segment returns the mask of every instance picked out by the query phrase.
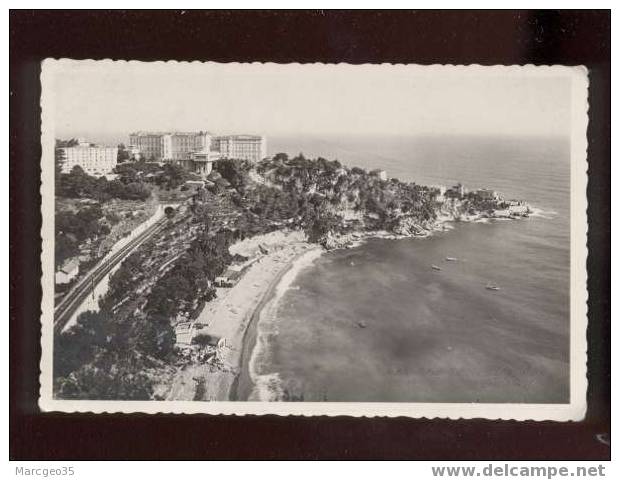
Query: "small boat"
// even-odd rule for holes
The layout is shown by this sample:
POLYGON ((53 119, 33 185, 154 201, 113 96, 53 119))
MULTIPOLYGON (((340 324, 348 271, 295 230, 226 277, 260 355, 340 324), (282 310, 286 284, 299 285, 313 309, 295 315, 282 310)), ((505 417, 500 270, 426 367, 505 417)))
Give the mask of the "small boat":
POLYGON ((440 267, 436 265, 431 265, 431 267, 433 270, 440 271, 442 270, 441 267, 440 267))
POLYGON ((499 291, 500 289, 500 287, 496 285, 492 284, 487 284, 485 288, 488 290, 499 291))
POLYGON ((456 257, 449 257, 449 256, 445 258, 446 261, 455 262, 458 260, 456 257))
POLYGON ((362 321, 358 321, 360 322, 357 322, 357 326, 360 328, 366 328, 367 326, 366 322, 362 321))

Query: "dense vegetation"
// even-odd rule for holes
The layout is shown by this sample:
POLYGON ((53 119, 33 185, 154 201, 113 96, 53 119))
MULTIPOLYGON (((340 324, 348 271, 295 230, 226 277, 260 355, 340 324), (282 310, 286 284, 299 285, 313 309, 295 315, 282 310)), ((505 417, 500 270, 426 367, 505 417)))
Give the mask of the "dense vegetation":
MULTIPOLYGON (((110 232, 110 227, 120 219, 103 215, 102 205, 111 200, 145 201, 150 197, 153 185, 167 191, 176 189, 195 176, 179 166, 173 165, 161 166, 157 163, 141 161, 120 163, 115 169, 116 179, 108 180, 104 177, 95 177, 87 174, 79 166, 75 166, 68 174, 62 173, 63 151, 57 148, 55 152, 55 191, 58 198, 78 200, 78 211, 57 210, 56 218, 55 264, 57 268, 70 258, 78 254, 80 245, 89 240, 93 240, 110 232)), ((57 140, 57 147, 67 147, 76 146, 77 140, 57 140)), ((124 153, 119 158, 129 158, 128 153, 123 149, 124 153)))
POLYGON ((129 200, 146 200, 150 195, 150 190, 141 182, 136 181, 132 182, 127 182, 117 179, 109 181, 104 177, 94 177, 87 174, 79 166, 75 166, 69 174, 61 174, 58 188, 56 195, 60 197, 73 198, 86 198, 95 199, 102 202, 115 198, 129 200))
POLYGON ((109 293, 100 301, 101 307, 99 312, 86 312, 79 315, 77 324, 65 332, 55 335, 54 362, 55 390, 62 398, 87 399, 149 399, 153 394, 152 382, 148 375, 149 369, 161 368, 170 358, 174 345, 174 332, 168 316, 158 312, 138 312, 133 304, 128 308, 118 311, 114 309, 115 301, 127 297, 129 287, 139 270, 135 264, 140 256, 134 252, 111 278, 109 293))
POLYGON ((150 368, 160 368, 173 358, 175 340, 173 322, 179 314, 186 316, 199 311, 205 303, 215 297, 215 291, 211 283, 233 259, 227 248, 238 238, 237 234, 229 230, 220 230, 216 232, 205 230, 191 243, 189 248, 164 275, 157 279, 141 304, 139 311, 135 309, 136 298, 131 295, 133 286, 143 278, 143 264, 145 252, 136 252, 129 256, 111 278, 108 292, 100 301, 101 312, 85 312, 78 317, 78 324, 65 333, 54 336, 57 343, 55 359, 55 390, 64 398, 100 398, 147 399, 151 397, 153 390, 152 380, 145 373, 150 368), (119 304, 130 301, 127 309, 118 308, 119 304))
MULTIPOLYGON (((349 169, 338 162, 320 158, 312 160, 300 155, 290 159, 283 153, 255 165, 239 160, 221 160, 209 178, 210 186, 195 193, 185 213, 191 220, 175 228, 188 230, 192 224, 198 227, 184 252, 154 278, 145 273, 144 265, 154 253, 151 246, 145 246, 129 256, 111 278, 108 293, 100 302, 101 312, 81 314, 77 325, 61 335, 56 335, 55 366, 56 392, 64 398, 84 398, 147 399, 153 396, 153 386, 147 371, 171 364, 175 357, 173 324, 181 318, 189 318, 216 295, 211 283, 233 260, 228 247, 237 240, 286 226, 305 230, 310 241, 327 244, 331 235, 363 230, 399 230, 405 221, 423 224, 435 219, 434 192, 417 184, 380 179, 378 175, 358 168, 349 169)), ((118 182, 124 188, 149 182, 164 188, 176 188, 192 176, 180 167, 166 165, 162 168, 149 162, 131 162, 117 166, 118 182)), ((62 224, 77 238, 97 230, 94 211, 80 220, 80 227, 71 227, 69 218, 62 224)), ((96 191, 96 187, 83 187, 90 181, 76 172, 63 187, 75 194, 96 191)), ((170 214, 170 226, 182 220, 170 214)))
MULTIPOLYGON (((239 206, 244 207, 264 220, 286 222, 293 227, 305 229, 310 241, 324 243, 330 234, 339 234, 360 230, 382 230, 395 231, 402 227, 404 221, 423 223, 431 221, 436 217, 434 202, 434 192, 426 187, 396 180, 381 180, 377 175, 356 167, 348 169, 336 161, 330 161, 323 158, 307 159, 301 154, 291 159, 285 154, 278 154, 271 159, 265 160, 257 165, 256 170, 266 181, 264 185, 258 185, 251 189, 237 189, 234 199, 239 206)), ((227 173, 228 178, 233 178, 235 174, 227 173)), ((227 170, 232 169, 229 163, 227 170)))
POLYGON ((129 334, 132 330, 137 337, 149 337, 149 324, 143 323, 139 319, 113 320, 109 312, 86 312, 80 315, 77 326, 65 333, 54 336, 54 354, 55 388, 56 393, 63 398, 90 399, 149 399, 152 393, 152 386, 144 372, 155 364, 153 360, 143 356, 135 349, 134 338, 129 334))
POLYGON ((100 235, 107 235, 110 231, 110 225, 114 222, 119 220, 112 218, 105 218, 100 204, 96 203, 86 205, 79 209, 76 213, 69 211, 60 211, 56 213, 55 220, 55 263, 57 267, 61 266, 67 258, 70 258, 78 254, 80 244, 89 239, 95 238, 100 235))

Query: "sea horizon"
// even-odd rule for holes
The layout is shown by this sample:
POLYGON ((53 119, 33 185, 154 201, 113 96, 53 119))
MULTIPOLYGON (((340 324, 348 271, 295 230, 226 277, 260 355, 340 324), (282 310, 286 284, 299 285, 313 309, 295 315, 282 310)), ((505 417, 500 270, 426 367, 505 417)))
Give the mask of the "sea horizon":
POLYGON ((331 132, 319 133, 271 133, 258 130, 247 131, 243 129, 236 131, 212 131, 203 127, 188 129, 168 129, 164 128, 152 129, 138 128, 134 130, 125 132, 97 132, 74 130, 56 130, 55 138, 66 140, 73 138, 82 138, 93 143, 114 146, 120 144, 129 145, 129 135, 135 131, 160 131, 164 132, 207 131, 215 135, 235 135, 248 134, 265 136, 267 140, 267 152, 269 156, 284 152, 277 150, 284 140, 289 143, 296 139, 309 139, 315 141, 323 139, 333 141, 339 139, 351 140, 374 139, 387 139, 391 140, 402 139, 486 139, 518 139, 534 141, 560 141, 570 142, 570 135, 546 134, 526 134, 518 133, 512 134, 487 132, 451 133, 421 132, 408 134, 398 133, 371 133, 367 134, 355 133, 335 133, 331 132))
MULTIPOLYGON (((447 402, 511 402, 518 396, 523 403, 559 403, 568 402, 568 288, 563 279, 568 273, 568 207, 570 143, 565 137, 486 135, 321 135, 268 137, 268 154, 285 153, 291 158, 301 153, 308 158, 320 157, 369 170, 384 169, 389 177, 429 186, 462 184, 469 189, 484 188, 495 190, 509 198, 527 201, 535 211, 531 219, 513 222, 483 221, 487 224, 451 225, 447 231, 426 239, 397 240, 371 239, 350 250, 328 252, 302 265, 294 264, 274 292, 249 329, 243 348, 244 363, 241 376, 234 388, 237 399, 262 400, 398 401, 431 402, 440 397, 447 402), (466 345, 464 354, 445 331, 445 317, 459 310, 475 312, 480 306, 493 322, 502 322, 502 311, 528 313, 514 295, 515 291, 539 305, 528 314, 545 315, 557 326, 554 333, 535 323, 526 327, 553 346, 553 354, 539 361, 546 366, 540 372, 532 362, 541 353, 535 344, 526 352, 513 352, 517 358, 505 358, 506 368, 512 369, 520 356, 531 376, 501 375, 489 370, 489 358, 470 354, 480 346, 466 345), (349 362, 334 357, 314 343, 328 331, 341 340, 329 348, 356 355, 357 346, 349 344, 362 323, 365 333, 380 315, 400 320, 390 327, 400 342, 407 337, 409 319, 404 317, 422 307, 422 322, 428 327, 433 318, 444 326, 425 340, 431 344, 446 336, 443 347, 452 355, 460 354, 456 364, 416 358, 414 364, 399 364, 403 346, 377 345, 364 348, 370 353, 366 376, 378 383, 350 384, 347 390, 331 391, 324 386, 328 377, 334 385, 346 385, 351 376, 349 362), (505 286, 506 278, 498 278, 503 287, 514 290, 491 296, 476 290, 459 291, 460 286, 439 281, 435 272, 428 272, 430 263, 418 257, 433 256, 431 262, 440 263, 448 256, 473 259, 471 247, 486 243, 486 251, 476 260, 482 264, 498 243, 497 236, 512 250, 545 257, 520 266, 518 255, 511 264, 486 262, 486 268, 514 269, 517 288, 505 286), (425 384, 439 364, 449 372, 445 385, 455 385, 454 375, 463 375, 457 364, 475 361, 480 365, 472 367, 467 384, 452 395, 440 383, 432 388, 425 384), (358 321, 350 319, 345 327, 331 325, 333 312, 347 311, 350 305, 363 305, 379 284, 387 288, 374 303, 371 313, 357 312, 358 321), (478 367, 481 378, 514 379, 539 385, 529 396, 503 383, 481 392, 474 376, 478 367), (540 285, 527 286, 531 268, 545 269, 548 265, 553 271, 540 285), (390 291, 406 290, 412 284, 425 286, 414 294, 403 294, 408 302, 389 296, 390 291), (310 371, 318 365, 312 360, 317 355, 330 361, 320 368, 320 387, 310 371), (556 283, 546 300, 540 297, 547 282, 556 283), (381 360, 401 365, 387 371, 378 368, 381 360), (359 298, 341 285, 353 284, 364 294, 359 298), (408 262, 415 268, 400 272, 395 282, 392 273, 408 262), (395 387, 403 381, 413 382, 415 388, 403 391, 395 387), (429 306, 429 298, 442 298, 441 308, 429 306), (441 241, 458 244, 440 253, 441 241), (361 278, 349 268, 354 265, 367 273, 361 278), (562 264, 556 272, 549 263, 559 260, 562 264), (547 299, 554 306, 548 311, 542 306, 547 299), (322 321, 313 317, 317 311, 324 313, 322 321), (450 305, 449 297, 458 295, 458 301, 450 305), (387 262, 391 267, 380 275, 387 262), (417 362, 423 373, 415 371, 417 362), (387 377, 392 383, 382 384, 387 377)), ((473 263, 458 262, 459 274, 483 288, 485 273, 469 267, 473 263)), ((478 321, 476 338, 484 338, 483 331, 498 326, 478 321)), ((515 341, 527 341, 516 334, 515 341)), ((498 355, 490 350, 486 356, 498 355)))

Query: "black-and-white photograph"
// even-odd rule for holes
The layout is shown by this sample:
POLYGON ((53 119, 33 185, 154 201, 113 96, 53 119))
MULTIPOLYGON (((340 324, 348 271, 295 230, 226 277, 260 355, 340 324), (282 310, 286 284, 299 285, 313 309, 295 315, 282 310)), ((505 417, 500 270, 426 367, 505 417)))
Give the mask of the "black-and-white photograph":
POLYGON ((585 411, 585 285, 587 70, 581 67, 270 64, 45 60, 42 73, 44 266, 42 406, 51 410, 264 413, 473 416, 527 419, 580 419, 585 411))

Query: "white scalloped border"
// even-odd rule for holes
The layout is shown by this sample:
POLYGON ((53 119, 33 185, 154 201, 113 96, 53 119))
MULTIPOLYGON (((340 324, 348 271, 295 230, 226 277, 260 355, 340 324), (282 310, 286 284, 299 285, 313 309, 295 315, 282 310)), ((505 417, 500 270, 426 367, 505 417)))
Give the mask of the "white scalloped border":
POLYGON ((566 66, 504 65, 484 66, 476 64, 466 65, 353 64, 295 63, 281 64, 270 62, 224 63, 229 66, 268 65, 289 68, 337 68, 368 69, 388 68, 406 69, 417 74, 441 71, 474 75, 481 70, 504 75, 571 76, 572 85, 571 191, 570 344, 570 404, 389 403, 305 402, 267 402, 113 401, 75 401, 53 399, 52 392, 54 261, 54 121, 52 114, 54 102, 54 75, 57 69, 77 65, 125 63, 129 64, 172 65, 190 68, 218 65, 223 63, 194 61, 190 62, 166 61, 147 62, 105 59, 99 60, 46 59, 42 64, 41 83, 42 157, 41 161, 42 275, 40 387, 39 408, 45 412, 132 413, 220 414, 227 415, 262 415, 266 414, 308 416, 396 417, 456 419, 529 420, 579 421, 585 417, 587 406, 587 281, 587 179, 588 71, 584 66, 566 66))

